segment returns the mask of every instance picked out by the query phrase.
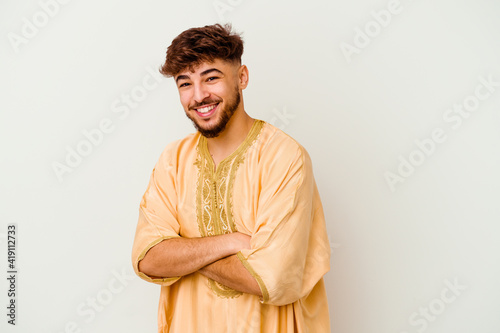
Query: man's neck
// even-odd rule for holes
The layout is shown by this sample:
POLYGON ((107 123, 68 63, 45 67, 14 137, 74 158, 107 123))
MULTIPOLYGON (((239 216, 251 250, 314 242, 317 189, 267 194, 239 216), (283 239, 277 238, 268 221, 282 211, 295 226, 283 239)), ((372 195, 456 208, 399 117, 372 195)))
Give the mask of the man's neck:
POLYGON ((255 119, 251 117, 242 109, 235 112, 227 124, 225 129, 216 138, 207 138, 207 143, 209 151, 214 158, 214 160, 221 160, 228 156, 237 149, 240 144, 244 141, 253 125, 255 119))

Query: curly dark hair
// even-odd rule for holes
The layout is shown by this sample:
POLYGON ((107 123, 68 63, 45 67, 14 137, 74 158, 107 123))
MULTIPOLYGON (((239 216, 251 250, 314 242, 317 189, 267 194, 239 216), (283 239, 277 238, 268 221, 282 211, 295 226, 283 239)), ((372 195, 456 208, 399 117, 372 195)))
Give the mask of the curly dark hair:
POLYGON ((220 59, 241 64, 241 57, 243 53, 243 41, 240 35, 232 32, 232 28, 230 24, 223 25, 217 24, 202 27, 189 29, 183 32, 176 37, 168 48, 166 54, 166 62, 159 68, 160 73, 168 77, 172 77, 188 68, 192 72, 194 67, 204 62, 211 62, 216 59, 220 59))

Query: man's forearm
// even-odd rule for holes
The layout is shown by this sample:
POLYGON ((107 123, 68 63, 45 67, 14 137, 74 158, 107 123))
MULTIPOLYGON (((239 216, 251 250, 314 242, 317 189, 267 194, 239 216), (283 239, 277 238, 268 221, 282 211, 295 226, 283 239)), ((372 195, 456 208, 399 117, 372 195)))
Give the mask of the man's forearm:
POLYGON ((152 277, 172 277, 183 276, 192 273, 209 264, 236 253, 244 248, 249 247, 249 236, 238 233, 233 233, 209 237, 193 238, 173 238, 162 241, 150 249, 145 256, 139 263, 139 270, 145 274, 152 277))
POLYGON ((226 286, 238 291, 255 295, 262 296, 260 288, 256 280, 243 265, 236 255, 233 255, 216 261, 200 269, 198 272, 205 276, 214 280, 226 286))

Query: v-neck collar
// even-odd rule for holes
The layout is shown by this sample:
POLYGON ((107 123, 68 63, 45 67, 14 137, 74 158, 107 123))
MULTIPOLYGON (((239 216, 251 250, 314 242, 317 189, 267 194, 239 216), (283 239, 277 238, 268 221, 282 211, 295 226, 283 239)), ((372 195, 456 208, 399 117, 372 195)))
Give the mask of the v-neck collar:
POLYGON ((205 155, 205 157, 209 162, 211 171, 213 175, 217 175, 218 171, 222 168, 223 165, 232 160, 237 156, 245 151, 253 142, 260 132, 265 122, 259 119, 255 119, 250 130, 245 139, 232 153, 221 161, 214 170, 215 165, 212 157, 208 149, 208 143, 206 137, 200 134, 200 139, 199 144, 201 153, 205 155))

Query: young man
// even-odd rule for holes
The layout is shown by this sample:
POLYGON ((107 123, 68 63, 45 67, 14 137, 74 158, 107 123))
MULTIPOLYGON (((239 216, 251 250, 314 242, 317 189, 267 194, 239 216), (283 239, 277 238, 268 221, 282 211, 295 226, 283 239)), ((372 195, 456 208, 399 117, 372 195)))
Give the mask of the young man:
POLYGON ((161 285, 158 332, 201 333, 301 332, 330 333, 329 315, 323 276, 329 269, 330 250, 322 206, 313 175, 310 157, 303 147, 279 129, 264 121, 250 117, 244 109, 242 90, 246 88, 249 76, 247 67, 241 64, 243 43, 239 35, 232 33, 230 26, 215 25, 186 30, 174 39, 167 51, 166 62, 159 71, 175 80, 186 115, 198 131, 167 145, 152 172, 149 184, 140 204, 139 217, 133 248, 132 259, 134 270, 144 280, 161 285))

